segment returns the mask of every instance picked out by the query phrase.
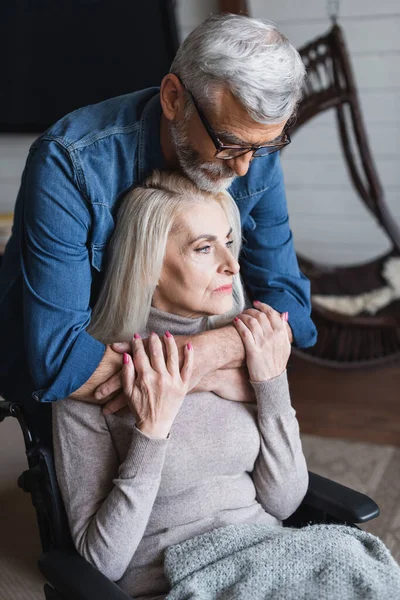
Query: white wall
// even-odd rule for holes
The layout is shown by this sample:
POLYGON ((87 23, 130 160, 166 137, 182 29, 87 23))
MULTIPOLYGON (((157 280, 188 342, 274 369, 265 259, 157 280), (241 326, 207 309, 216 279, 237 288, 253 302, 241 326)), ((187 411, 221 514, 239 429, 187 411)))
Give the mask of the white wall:
MULTIPOLYGON (((340 149, 333 112, 319 116, 296 135, 290 148, 284 153, 283 160, 291 223, 298 251, 321 262, 342 263, 361 262, 386 250, 389 246, 387 241, 359 200, 350 183, 340 149)), ((380 177, 392 212, 400 222, 400 103, 400 2, 396 0, 341 0, 339 20, 347 39, 367 130, 380 177)), ((299 3, 292 0, 249 0, 251 16, 275 21, 297 48, 329 28, 325 0, 303 0, 299 3)))
POLYGON ((199 24, 210 14, 218 10, 217 6, 218 4, 217 0, 176 0, 176 15, 181 41, 199 24))

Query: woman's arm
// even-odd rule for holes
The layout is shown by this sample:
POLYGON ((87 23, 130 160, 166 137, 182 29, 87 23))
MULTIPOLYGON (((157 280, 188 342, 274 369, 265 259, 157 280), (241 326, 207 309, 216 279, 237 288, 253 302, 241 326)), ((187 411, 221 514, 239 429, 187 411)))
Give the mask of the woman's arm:
POLYGON ((144 534, 159 487, 167 447, 169 439, 156 439, 148 437, 134 427, 130 446, 124 462, 120 464, 107 424, 99 406, 83 403, 69 399, 53 404, 53 441, 57 476, 68 517, 72 538, 79 553, 113 581, 120 579, 128 566, 144 534))
POLYGON ((281 520, 288 518, 300 505, 307 491, 308 485, 308 472, 299 434, 299 427, 295 411, 291 404, 286 371, 279 376, 264 382, 252 382, 253 387, 256 395, 258 408, 258 423, 260 434, 260 451, 252 474, 259 502, 268 513, 281 520))
POLYGON ((300 504, 306 493, 308 485, 308 474, 300 440, 298 423, 291 404, 286 372, 286 367, 291 349, 286 327, 288 313, 279 314, 268 305, 256 302, 257 310, 249 309, 233 321, 246 349, 246 360, 251 382, 255 391, 258 408, 258 422, 261 439, 261 448, 252 473, 259 501, 267 512, 282 520, 290 516, 300 504))

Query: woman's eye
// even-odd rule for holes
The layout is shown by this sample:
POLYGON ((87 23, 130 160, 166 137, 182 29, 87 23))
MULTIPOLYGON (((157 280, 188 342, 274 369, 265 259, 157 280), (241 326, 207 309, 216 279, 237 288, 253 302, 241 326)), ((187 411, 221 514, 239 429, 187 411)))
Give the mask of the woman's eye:
POLYGON ((211 249, 211 246, 209 245, 199 248, 198 248, 194 251, 201 253, 209 253, 211 249))
POLYGON ((231 248, 233 244, 233 242, 235 241, 231 240, 227 242, 226 245, 228 248, 231 248))

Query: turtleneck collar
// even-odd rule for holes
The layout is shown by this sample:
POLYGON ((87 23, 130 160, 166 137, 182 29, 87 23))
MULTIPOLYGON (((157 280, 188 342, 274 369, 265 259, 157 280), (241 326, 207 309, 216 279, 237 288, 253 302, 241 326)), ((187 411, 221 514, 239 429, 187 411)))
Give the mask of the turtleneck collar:
POLYGON ((208 317, 189 318, 165 312, 151 306, 148 322, 146 328, 146 333, 147 335, 153 331, 159 335, 163 335, 167 330, 174 335, 194 335, 204 331, 207 329, 208 317))

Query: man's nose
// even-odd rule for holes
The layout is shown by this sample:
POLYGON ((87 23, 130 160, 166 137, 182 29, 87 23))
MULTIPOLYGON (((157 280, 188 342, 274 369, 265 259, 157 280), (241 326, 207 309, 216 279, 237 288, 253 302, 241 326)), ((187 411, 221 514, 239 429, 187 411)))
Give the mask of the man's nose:
POLYGON ((245 176, 248 171, 251 162, 253 158, 253 153, 250 151, 245 154, 239 157, 230 159, 231 160, 226 161, 229 167, 235 172, 237 176, 245 176))

